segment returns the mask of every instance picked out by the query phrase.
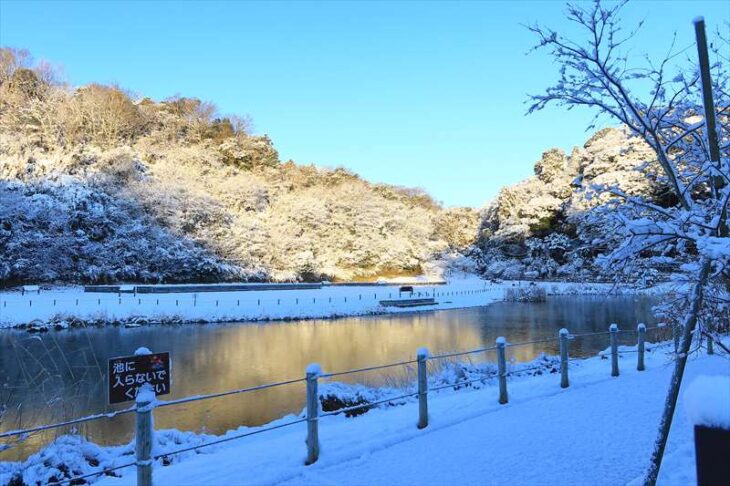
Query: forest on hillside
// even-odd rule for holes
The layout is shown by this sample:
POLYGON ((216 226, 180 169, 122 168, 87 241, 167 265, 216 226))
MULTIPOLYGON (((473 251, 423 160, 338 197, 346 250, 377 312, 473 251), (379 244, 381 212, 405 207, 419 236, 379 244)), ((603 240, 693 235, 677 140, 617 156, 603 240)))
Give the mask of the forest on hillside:
MULTIPOLYGON (((444 208, 422 190, 370 183, 344 168, 325 168, 282 161, 268 136, 252 134, 247 118, 220 114, 213 103, 179 96, 157 101, 108 85, 69 86, 47 62, 35 62, 27 51, 3 47, 0 51, 0 280, 5 286, 24 282, 71 283, 135 281, 144 282, 372 279, 383 276, 449 273, 453 270, 480 272, 492 278, 598 278, 604 271, 594 263, 609 247, 594 244, 595 236, 606 232, 611 218, 600 216, 613 202, 592 192, 595 184, 615 184, 632 194, 650 195, 658 204, 673 204, 665 187, 638 169, 653 162, 650 148, 618 127, 601 130, 569 155, 558 149, 547 150, 533 168, 536 175, 503 190, 483 208, 444 208)), ((655 255, 648 251, 639 270, 649 280, 669 268, 671 248, 655 255)))
POLYGON ((432 261, 458 261, 460 253, 475 241, 479 213, 469 208, 444 209, 421 190, 369 183, 344 168, 330 169, 281 161, 269 137, 251 134, 246 119, 221 115, 213 104, 196 99, 177 96, 159 102, 129 93, 119 87, 95 84, 75 88, 63 83, 48 63, 34 62, 27 51, 4 47, 0 52, 0 283, 59 282, 272 280, 351 279, 396 274, 418 274, 431 271, 432 261))

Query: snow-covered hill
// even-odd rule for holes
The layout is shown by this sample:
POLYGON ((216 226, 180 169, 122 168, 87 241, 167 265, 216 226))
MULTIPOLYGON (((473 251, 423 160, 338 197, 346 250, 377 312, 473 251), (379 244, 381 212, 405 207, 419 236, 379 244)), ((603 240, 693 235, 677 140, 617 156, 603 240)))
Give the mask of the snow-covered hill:
POLYGON ((446 258, 471 244, 477 235, 478 213, 470 208, 444 209, 421 190, 370 183, 342 168, 330 169, 282 162, 268 137, 251 135, 241 119, 220 116, 212 105, 196 99, 176 97, 160 102, 134 97, 113 86, 91 85, 75 89, 54 82, 49 73, 24 62, 19 51, 3 48, 0 73, 0 285, 24 282, 195 281, 348 279, 386 275, 412 275, 428 272, 431 261, 446 258))
MULTIPOLYGON (((575 147, 569 156, 559 149, 547 150, 534 167, 535 175, 517 184, 502 189, 497 198, 483 209, 479 243, 483 269, 487 275, 506 278, 555 278, 590 279, 603 273, 603 277, 616 277, 595 264, 597 257, 618 245, 623 234, 612 231, 611 205, 618 202, 596 187, 616 187, 628 195, 645 195, 661 206, 675 204, 668 189, 658 182, 655 154, 640 138, 629 136, 626 130, 615 128, 599 130, 581 147, 575 147)), ((640 276, 650 281, 660 272, 676 271, 681 261, 667 258, 677 250, 671 246, 662 249, 663 253, 645 252, 637 264, 625 270, 634 278, 640 276)))
MULTIPOLYGON (((558 149, 548 150, 535 165, 535 176, 505 189, 481 213, 471 208, 443 208, 421 190, 370 183, 343 168, 330 169, 281 161, 269 137, 252 135, 241 118, 220 116, 212 104, 178 96, 159 102, 130 95, 117 87, 92 84, 77 89, 55 82, 51 72, 25 61, 20 51, 2 48, 0 72, 0 285, 26 283, 148 282, 353 279, 441 272, 450 268, 475 270, 477 261, 487 275, 508 278, 593 278, 600 272, 593 262, 611 241, 596 242, 607 229, 588 214, 607 200, 590 196, 592 184, 618 184, 629 194, 652 194, 659 203, 669 203, 658 184, 635 169, 653 158, 645 144, 618 129, 602 130, 568 156, 558 149)), ((645 273, 651 277, 667 258, 662 255, 648 255, 645 273)))

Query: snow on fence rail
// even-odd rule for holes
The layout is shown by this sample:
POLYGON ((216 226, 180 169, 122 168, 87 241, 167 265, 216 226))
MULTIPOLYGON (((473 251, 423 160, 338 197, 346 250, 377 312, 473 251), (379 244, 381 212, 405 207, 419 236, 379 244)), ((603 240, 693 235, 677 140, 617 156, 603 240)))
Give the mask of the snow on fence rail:
MULTIPOLYGON (((430 355, 426 348, 417 349, 416 359, 337 372, 323 373, 317 364, 307 366, 305 377, 204 395, 196 395, 168 401, 157 401, 152 391, 143 387, 139 392, 134 406, 114 412, 96 414, 71 420, 24 429, 13 430, 0 433, 0 438, 19 437, 20 442, 33 433, 96 420, 108 419, 124 414, 136 412, 136 461, 104 468, 94 472, 49 483, 55 485, 72 483, 133 466, 137 467, 137 485, 150 486, 152 482, 152 464, 158 459, 307 422, 307 435, 306 440, 307 454, 306 465, 312 464, 319 459, 318 427, 320 418, 347 413, 382 404, 417 396, 419 405, 418 428, 428 427, 428 393, 448 388, 454 388, 479 381, 483 382, 489 377, 484 377, 436 386, 428 387, 427 362, 471 354, 497 351, 499 395, 498 400, 500 404, 508 404, 507 376, 540 368, 540 366, 507 371, 506 348, 549 342, 555 342, 556 338, 543 339, 510 344, 504 337, 499 337, 494 346, 486 347, 460 352, 430 355), (153 428, 151 417, 153 409, 294 384, 306 382, 306 408, 305 417, 285 423, 220 438, 197 445, 186 447, 156 455, 151 453, 153 428), (321 413, 318 403, 318 383, 319 379, 384 369, 417 364, 417 391, 321 413)), ((569 341, 579 338, 603 335, 610 335, 611 376, 619 376, 618 355, 627 351, 618 351, 617 338, 618 333, 637 333, 637 371, 644 371, 645 336, 647 331, 668 328, 662 324, 651 328, 639 323, 636 330, 620 330, 616 324, 612 324, 608 331, 577 334, 570 334, 567 329, 560 329, 557 338, 560 348, 560 387, 569 388, 569 363, 580 360, 576 358, 569 358, 569 341)))

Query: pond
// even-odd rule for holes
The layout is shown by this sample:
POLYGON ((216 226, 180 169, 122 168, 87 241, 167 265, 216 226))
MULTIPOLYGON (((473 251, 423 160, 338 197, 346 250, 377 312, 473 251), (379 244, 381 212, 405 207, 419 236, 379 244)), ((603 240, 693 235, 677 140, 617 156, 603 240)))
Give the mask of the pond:
MULTIPOLYGON (((412 359, 418 347, 425 346, 433 353, 466 350, 494 345, 496 337, 503 336, 513 343, 553 338, 562 326, 575 333, 606 331, 610 323, 617 323, 621 329, 635 329, 637 322, 655 323, 650 311, 654 300, 644 297, 604 297, 560 296, 541 303, 498 303, 483 307, 396 315, 290 322, 156 326, 133 328, 110 327, 32 334, 20 331, 0 331, 0 406, 6 406, 0 429, 5 431, 128 407, 106 404, 106 363, 109 358, 133 353, 141 345, 156 351, 170 351, 172 359, 172 393, 161 398, 168 399, 215 392, 302 377, 308 363, 319 362, 325 371, 339 371, 412 359)), ((160 409, 155 412, 155 427, 221 433, 241 425, 259 425, 304 408, 304 386, 297 384, 160 409)), ((76 429, 97 443, 119 444, 132 439, 133 413, 111 419, 90 422, 76 429)), ((1 454, 0 460, 17 460, 26 457, 58 434, 70 432, 68 428, 49 433, 37 434, 1 454)), ((511 360, 528 361, 543 353, 558 354, 556 341, 509 348, 511 360)), ((590 356, 608 346, 608 336, 592 336, 571 342, 571 356, 590 356)), ((393 370, 345 375, 340 381, 379 385, 391 383, 393 370)))

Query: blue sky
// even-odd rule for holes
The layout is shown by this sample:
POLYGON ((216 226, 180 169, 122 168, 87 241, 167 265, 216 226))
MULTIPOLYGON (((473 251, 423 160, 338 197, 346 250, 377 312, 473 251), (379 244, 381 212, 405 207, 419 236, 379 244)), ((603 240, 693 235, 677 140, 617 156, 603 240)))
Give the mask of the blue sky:
MULTIPOLYGON (((537 93, 555 78, 556 68, 545 53, 526 54, 534 39, 521 24, 539 21, 560 30, 571 28, 563 17, 563 2, 403 2, 220 2, 27 2, 0 0, 0 45, 27 48, 33 55, 63 65, 68 81, 74 84, 94 82, 114 83, 159 100, 177 93, 215 102, 223 113, 249 114, 253 119, 255 132, 270 135, 284 160, 350 168, 369 180, 423 188, 446 205, 481 206, 504 186, 531 175, 534 162, 550 147, 570 148, 585 141, 590 112, 553 109, 524 117, 526 93, 537 93)), ((681 47, 693 42, 692 18, 704 14, 710 28, 730 19, 730 2, 720 1, 633 1, 624 10, 626 22, 647 21, 635 44, 636 51, 658 56, 664 53, 675 30, 681 47)))

